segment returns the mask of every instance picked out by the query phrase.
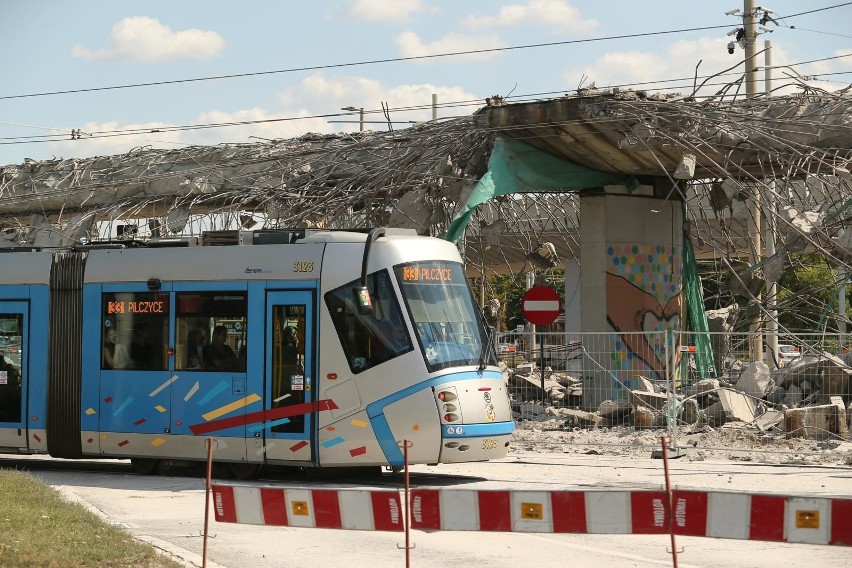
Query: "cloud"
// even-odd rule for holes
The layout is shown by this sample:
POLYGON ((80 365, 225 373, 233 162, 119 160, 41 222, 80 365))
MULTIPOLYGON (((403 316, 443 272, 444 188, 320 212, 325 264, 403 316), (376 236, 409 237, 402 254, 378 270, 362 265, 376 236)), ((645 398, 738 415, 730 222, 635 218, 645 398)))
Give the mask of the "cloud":
POLYGON ((167 130, 177 125, 160 122, 134 123, 120 123, 116 121, 86 123, 81 127, 82 135, 79 140, 49 143, 50 152, 58 156, 73 156, 77 157, 121 154, 140 147, 167 149, 179 148, 189 145, 215 145, 225 143, 258 142, 255 138, 294 138, 309 132, 331 133, 334 129, 325 119, 309 118, 313 113, 305 109, 273 111, 257 108, 228 112, 216 110, 203 112, 184 124, 195 125, 232 124, 227 126, 194 130, 167 130), (131 132, 135 133, 115 136, 115 132, 131 132))
MULTIPOLYGON (((401 56, 406 57, 420 57, 444 53, 451 53, 489 49, 495 49, 505 47, 505 43, 498 37, 493 35, 475 36, 456 34, 449 34, 430 43, 424 43, 416 33, 411 31, 405 31, 396 37, 395 42, 401 56)), ((457 62, 483 61, 495 57, 498 52, 487 52, 449 58, 441 58, 442 63, 457 62)))
POLYGON ((482 103, 472 94, 459 87, 434 85, 429 83, 386 86, 378 81, 362 77, 329 77, 322 74, 314 74, 302 80, 298 85, 279 94, 274 108, 266 109, 257 107, 230 112, 219 110, 205 111, 180 124, 197 125, 244 123, 226 127, 191 130, 166 131, 171 125, 163 122, 123 123, 112 121, 80 125, 83 134, 80 140, 53 142, 48 145, 48 152, 58 156, 84 157, 122 154, 139 147, 172 149, 194 144, 201 145, 254 142, 263 139, 290 139, 310 132, 326 134, 359 129, 359 115, 339 110, 348 106, 365 109, 365 130, 387 130, 380 103, 387 102, 395 129, 405 128, 412 121, 426 121, 432 118, 432 93, 438 96, 439 117, 472 114, 482 103), (114 131, 141 131, 127 136, 110 136, 114 131))
POLYGON ((834 56, 839 57, 838 62, 840 65, 848 67, 852 65, 852 49, 843 49, 834 51, 834 56))
POLYGON ((598 22, 593 19, 583 19, 580 11, 563 0, 530 0, 524 4, 512 4, 501 7, 496 15, 484 16, 472 15, 463 22, 465 26, 472 29, 487 29, 499 27, 508 27, 531 26, 556 28, 560 33, 580 33, 594 31, 598 26, 598 22))
POLYGON ((209 59, 221 53, 226 45, 225 40, 216 32, 191 29, 176 32, 156 19, 142 16, 125 18, 114 25, 107 41, 107 48, 95 50, 77 44, 72 49, 72 57, 86 59, 114 59, 131 61, 158 62, 174 59, 209 59))
MULTIPOLYGON (((576 89, 585 77, 585 85, 593 81, 598 88, 613 86, 643 90, 687 94, 692 94, 696 66, 699 62, 697 84, 701 85, 705 78, 740 64, 725 73, 709 78, 699 92, 699 96, 709 96, 715 94, 727 85, 739 79, 744 74, 744 52, 739 47, 732 56, 727 51, 728 38, 703 38, 693 41, 678 41, 673 43, 663 52, 653 52, 633 51, 608 53, 582 67, 569 69, 562 74, 570 91, 576 89)), ((772 81, 773 95, 777 96, 799 92, 802 82, 798 82, 793 78, 797 72, 800 77, 831 72, 831 66, 826 62, 795 66, 794 70, 783 67, 795 61, 782 45, 773 44, 772 51, 773 76, 772 81)), ((805 84, 833 91, 846 85, 819 81, 808 78, 805 84)), ((745 96, 745 84, 738 88, 732 87, 726 94, 745 96)), ((764 73, 762 69, 758 73, 758 91, 764 91, 764 73)), ((763 55, 759 55, 759 66, 763 66, 763 55)))
MULTIPOLYGON (((360 77, 329 77, 322 74, 315 74, 306 78, 296 87, 286 91, 279 96, 279 103, 284 107, 307 106, 326 112, 344 112, 337 110, 344 107, 365 108, 365 130, 387 130, 386 121, 381 109, 383 101, 390 109, 391 120, 400 122, 394 128, 403 128, 411 121, 426 121, 432 118, 432 94, 437 95, 439 117, 468 115, 481 106, 481 101, 473 94, 460 87, 435 85, 428 83, 387 86, 376 80, 360 77), (470 107, 464 104, 475 101, 470 107)), ((358 112, 330 119, 349 122, 333 122, 336 131, 354 131, 359 129, 359 117, 358 112)))
MULTIPOLYGON (((618 85, 636 89, 657 90, 672 92, 691 93, 696 64, 701 61, 698 71, 699 77, 717 73, 743 60, 742 50, 730 56, 726 50, 727 38, 703 38, 693 41, 678 41, 671 44, 663 52, 629 51, 607 53, 581 67, 566 70, 562 75, 570 89, 576 89, 585 76, 586 83, 594 81, 599 88, 618 85)), ((711 94, 743 73, 743 65, 726 75, 708 80, 704 94, 711 94)))
POLYGON ((410 20, 412 14, 420 12, 434 12, 438 10, 419 0, 353 0, 348 11, 348 15, 359 20, 379 22, 405 22, 410 20))

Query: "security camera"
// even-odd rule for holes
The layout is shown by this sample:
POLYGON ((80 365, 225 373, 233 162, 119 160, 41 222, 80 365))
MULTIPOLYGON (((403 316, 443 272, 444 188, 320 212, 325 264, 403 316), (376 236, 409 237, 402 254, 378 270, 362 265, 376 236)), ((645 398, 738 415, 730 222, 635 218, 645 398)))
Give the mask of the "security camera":
POLYGON ((735 9, 724 13, 727 15, 732 16, 737 14, 741 11, 739 9, 735 9))
POLYGON ((740 27, 736 27, 732 29, 725 35, 730 36, 734 36, 738 34, 740 32, 741 28, 740 27))
POLYGON ((736 45, 735 42, 731 41, 727 43, 727 49, 729 54, 734 54, 736 45))

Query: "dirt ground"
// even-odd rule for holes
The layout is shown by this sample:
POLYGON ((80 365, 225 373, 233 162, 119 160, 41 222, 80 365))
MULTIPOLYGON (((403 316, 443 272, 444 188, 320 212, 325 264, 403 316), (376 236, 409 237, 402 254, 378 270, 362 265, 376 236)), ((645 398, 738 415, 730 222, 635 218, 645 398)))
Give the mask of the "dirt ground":
MULTIPOLYGON (((831 464, 852 466, 852 442, 837 440, 824 441, 800 438, 786 439, 783 433, 763 433, 758 430, 726 426, 719 428, 704 427, 695 431, 680 427, 676 440, 677 447, 682 449, 682 460, 701 461, 707 459, 793 465, 831 464)), ((575 427, 564 427, 565 417, 555 417, 547 420, 521 420, 517 422, 510 453, 515 450, 556 453, 647 456, 657 450, 662 450, 661 437, 667 433, 663 430, 640 430, 627 426, 605 427, 590 429, 575 427)))

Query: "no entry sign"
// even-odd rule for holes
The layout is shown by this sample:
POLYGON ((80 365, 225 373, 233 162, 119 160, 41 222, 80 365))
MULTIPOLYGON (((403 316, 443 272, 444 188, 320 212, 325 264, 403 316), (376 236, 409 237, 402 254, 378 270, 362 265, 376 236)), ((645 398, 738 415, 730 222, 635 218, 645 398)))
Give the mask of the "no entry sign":
POLYGON ((524 295, 522 301, 522 311, 525 318, 531 323, 535 325, 547 325, 553 323, 560 313, 560 302, 557 292, 551 288, 546 286, 537 286, 528 290, 524 295))

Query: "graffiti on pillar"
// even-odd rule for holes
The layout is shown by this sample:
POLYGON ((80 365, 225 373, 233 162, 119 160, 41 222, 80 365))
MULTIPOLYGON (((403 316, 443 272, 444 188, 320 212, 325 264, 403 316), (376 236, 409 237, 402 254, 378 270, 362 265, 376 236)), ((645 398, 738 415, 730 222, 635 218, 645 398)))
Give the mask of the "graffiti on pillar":
MULTIPOLYGON (((608 247, 606 282, 607 319, 618 337, 612 357, 613 374, 629 388, 630 375, 645 373, 657 375, 648 378, 664 379, 666 366, 665 351, 666 330, 680 331, 683 305, 680 258, 680 247, 661 245, 615 245, 608 247)), ((679 356, 677 346, 671 346, 669 363, 672 370, 676 369, 679 356)))

